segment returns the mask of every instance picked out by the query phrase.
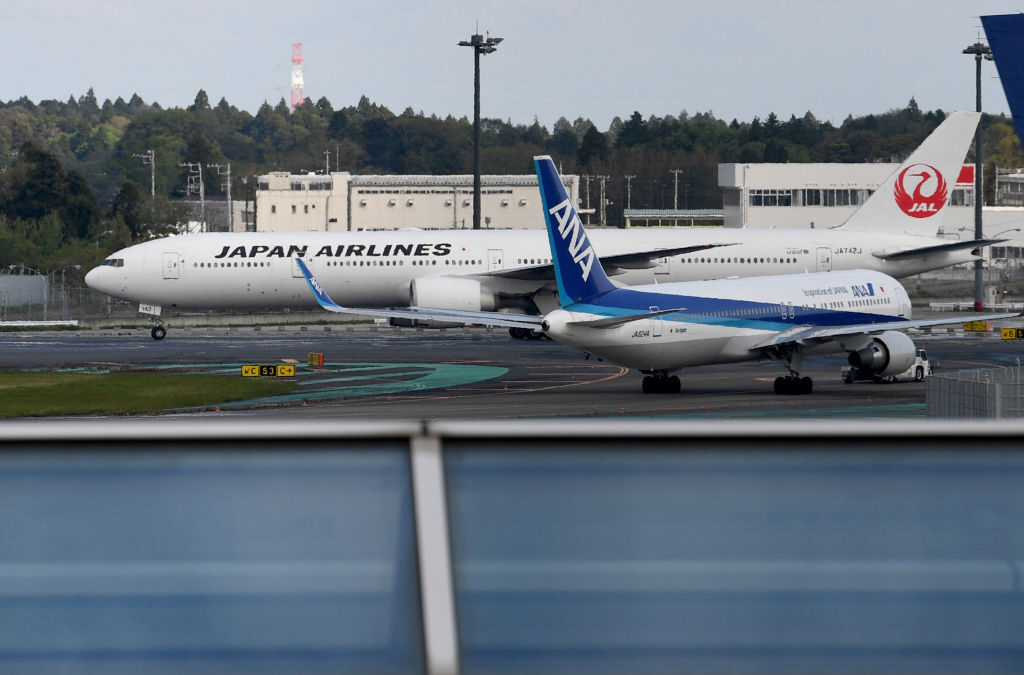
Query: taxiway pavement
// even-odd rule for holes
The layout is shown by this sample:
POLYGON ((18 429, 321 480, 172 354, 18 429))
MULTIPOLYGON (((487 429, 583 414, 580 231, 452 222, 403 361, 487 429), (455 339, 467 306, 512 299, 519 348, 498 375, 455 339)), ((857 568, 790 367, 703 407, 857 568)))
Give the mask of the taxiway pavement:
MULTIPOLYGON (((582 353, 547 340, 513 340, 504 331, 477 329, 422 330, 367 326, 343 329, 295 326, 270 329, 196 329, 172 331, 164 341, 153 341, 146 330, 0 333, 0 368, 66 368, 90 370, 154 369, 237 374, 243 364, 295 363, 300 387, 294 395, 207 410, 167 411, 164 415, 225 415, 294 418, 371 419, 490 419, 644 416, 674 418, 892 418, 924 416, 925 384, 912 382, 843 384, 839 374, 844 361, 840 355, 807 358, 805 372, 814 379, 814 392, 808 396, 775 396, 771 384, 783 369, 772 361, 685 369, 681 394, 642 394, 639 373, 593 359, 585 360, 582 353), (308 352, 324 354, 325 367, 314 369, 306 364, 308 352)), ((964 369, 1015 366, 1024 351, 1024 342, 1001 340, 998 333, 954 333, 913 336, 940 365, 938 373, 964 369)))

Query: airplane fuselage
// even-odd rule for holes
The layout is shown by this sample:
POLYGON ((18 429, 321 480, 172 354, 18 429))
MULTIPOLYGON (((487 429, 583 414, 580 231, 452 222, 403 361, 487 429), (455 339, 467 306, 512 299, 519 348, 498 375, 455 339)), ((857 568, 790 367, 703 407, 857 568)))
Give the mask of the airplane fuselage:
MULTIPOLYGON (((650 285, 618 289, 590 301, 556 309, 545 316, 544 330, 551 338, 610 361, 644 371, 673 370, 690 366, 743 361, 762 357, 760 350, 766 337, 804 326, 878 325, 878 330, 885 330, 885 324, 911 319, 911 303, 902 285, 890 276, 868 270, 758 277, 755 285, 744 279, 650 285), (681 311, 634 321, 614 328, 586 326, 585 321, 606 318, 609 314, 677 309, 681 311)), ((859 335, 846 340, 822 342, 819 349, 806 344, 804 354, 856 350, 871 340, 859 335)))
MULTIPOLYGON (((548 241, 544 230, 452 231, 401 230, 387 232, 199 234, 156 239, 117 251, 87 276, 87 284, 112 296, 139 303, 169 308, 212 309, 253 308, 305 308, 315 306, 294 260, 302 257, 336 302, 356 306, 379 307, 427 304, 436 297, 415 298, 414 281, 420 278, 421 295, 429 291, 442 298, 467 294, 466 302, 476 300, 483 309, 501 309, 509 296, 534 294, 538 288, 554 286, 553 281, 495 274, 501 270, 538 268, 551 263, 548 241)), ((613 277, 616 284, 630 285, 868 268, 899 277, 976 259, 969 251, 945 251, 927 256, 888 261, 873 255, 873 251, 920 247, 942 239, 837 230, 774 231, 695 228, 591 230, 592 243, 606 257, 636 252, 712 243, 729 245, 662 259, 643 269, 623 269, 613 277)), ((554 308, 556 301, 536 298, 541 312, 554 308)))

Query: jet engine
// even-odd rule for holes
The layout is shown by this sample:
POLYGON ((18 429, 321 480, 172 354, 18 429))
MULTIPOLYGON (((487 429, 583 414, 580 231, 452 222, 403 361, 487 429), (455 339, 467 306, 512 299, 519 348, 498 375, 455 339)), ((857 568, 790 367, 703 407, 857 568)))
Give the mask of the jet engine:
POLYGON ((478 280, 460 277, 435 276, 415 278, 410 284, 410 299, 413 306, 474 311, 495 311, 498 304, 493 293, 484 290, 478 280))
POLYGON ((908 369, 914 362, 916 354, 916 349, 912 340, 903 333, 891 331, 887 331, 873 338, 865 347, 849 352, 848 363, 864 373, 883 377, 896 375, 908 369))

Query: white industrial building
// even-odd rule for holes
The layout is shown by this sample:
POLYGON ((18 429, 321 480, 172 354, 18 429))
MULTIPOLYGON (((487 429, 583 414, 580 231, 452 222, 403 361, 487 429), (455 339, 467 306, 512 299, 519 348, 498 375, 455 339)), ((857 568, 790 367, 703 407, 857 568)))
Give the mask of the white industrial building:
MULTIPOLYGON (((286 172, 273 172, 258 178, 255 225, 248 228, 263 231, 347 231, 404 228, 436 229, 471 228, 473 221, 473 175, 425 176, 366 175, 354 176, 347 172, 324 174, 293 175, 286 172)), ((481 196, 482 226, 492 228, 543 228, 536 175, 481 176, 481 196)), ((578 202, 578 176, 563 176, 563 182, 571 197, 578 202)), ((236 221, 235 230, 246 230, 245 222, 236 221)))

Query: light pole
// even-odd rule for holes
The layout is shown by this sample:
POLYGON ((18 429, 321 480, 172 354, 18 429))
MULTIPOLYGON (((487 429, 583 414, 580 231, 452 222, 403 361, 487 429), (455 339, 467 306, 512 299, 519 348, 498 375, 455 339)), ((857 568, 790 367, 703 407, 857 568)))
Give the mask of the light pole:
MULTIPOLYGON (((976 131, 975 160, 975 239, 983 239, 982 208, 982 159, 981 126, 980 121, 976 131)), ((962 53, 974 55, 976 62, 976 112, 982 113, 981 80, 981 64, 983 59, 992 60, 991 49, 979 41, 964 49, 962 53)), ((982 260, 975 260, 975 310, 981 313, 983 304, 983 265, 982 260)))
POLYGON ((473 230, 480 229, 481 216, 480 157, 480 55, 493 53, 497 49, 497 45, 502 42, 503 38, 489 36, 485 38, 479 34, 474 34, 469 41, 460 41, 457 45, 471 47, 474 51, 474 159, 473 163, 474 179, 473 230))

